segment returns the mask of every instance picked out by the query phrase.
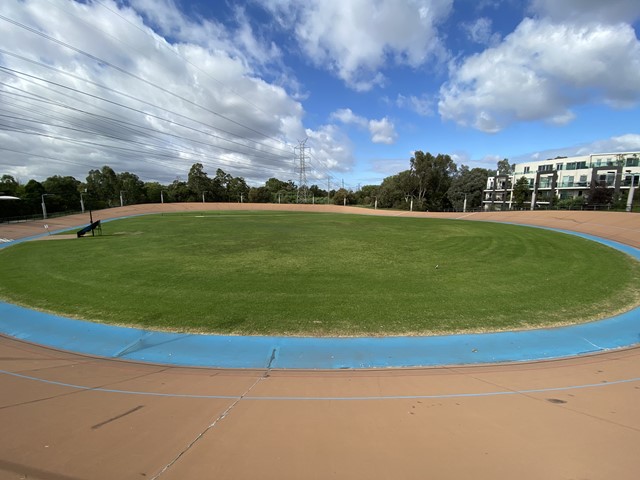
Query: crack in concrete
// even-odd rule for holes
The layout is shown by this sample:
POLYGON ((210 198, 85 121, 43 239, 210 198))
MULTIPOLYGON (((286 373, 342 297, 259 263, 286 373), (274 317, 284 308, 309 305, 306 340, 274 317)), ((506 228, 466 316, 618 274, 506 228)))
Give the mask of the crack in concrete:
POLYGON ((261 381, 269 377, 270 369, 269 367, 245 392, 230 405, 210 424, 201 431, 177 456, 166 465, 155 475, 150 480, 156 480, 168 470, 202 438, 206 433, 217 425, 221 421, 228 416, 237 404, 250 393, 253 388, 261 381))

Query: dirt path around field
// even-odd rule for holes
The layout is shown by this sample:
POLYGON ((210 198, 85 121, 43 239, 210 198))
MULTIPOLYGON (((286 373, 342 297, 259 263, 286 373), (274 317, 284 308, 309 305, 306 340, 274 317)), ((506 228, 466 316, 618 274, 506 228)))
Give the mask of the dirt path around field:
MULTIPOLYGON (((172 367, 102 359, 42 347, 0 335, 0 479, 39 479, 43 480, 100 479, 426 479, 637 479, 640 454, 640 347, 563 360, 503 365, 350 371, 225 370, 172 367)), ((302 210, 421 216, 520 223, 571 230, 607 238, 639 248, 640 244, 640 215, 602 212, 501 212, 477 214, 426 214, 376 211, 339 207, 294 206, 302 210)), ((292 206, 220 204, 169 204, 118 208, 93 213, 95 220, 145 213, 231 209, 288 209, 292 206)), ((44 233, 44 221, 0 226, 0 238, 20 239, 44 233)), ((46 220, 51 231, 88 224, 87 215, 46 220)))
MULTIPOLYGON (((597 236, 640 248, 640 214, 623 212, 559 211, 476 212, 470 213, 455 212, 445 213, 415 212, 367 209, 358 207, 348 207, 329 205, 264 204, 234 203, 192 203, 166 204, 151 204, 135 205, 102 210, 91 212, 94 220, 105 220, 133 215, 178 212, 216 211, 227 210, 254 210, 299 211, 413 217, 422 218, 447 218, 474 221, 502 222, 547 227, 578 232, 597 236)), ((5 224, 0 224, 0 238, 10 239, 14 240, 46 233, 45 224, 51 232, 83 226, 89 224, 89 213, 42 220, 5 224)))

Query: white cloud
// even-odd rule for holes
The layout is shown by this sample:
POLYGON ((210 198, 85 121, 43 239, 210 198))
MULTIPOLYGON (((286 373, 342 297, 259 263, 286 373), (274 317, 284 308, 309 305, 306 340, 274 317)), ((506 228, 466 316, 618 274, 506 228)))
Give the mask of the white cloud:
POLYGON ((616 107, 631 106, 640 100, 640 43, 630 25, 557 24, 544 20, 525 19, 511 35, 507 36, 500 45, 467 58, 451 67, 450 80, 440 88, 439 111, 443 118, 487 132, 496 132, 516 121, 545 120, 561 125, 572 119, 571 106, 590 102, 604 102, 616 107))
POLYGON ((317 172, 321 174, 314 178, 321 178, 325 177, 322 173, 326 173, 330 170, 345 172, 350 170, 354 161, 353 152, 353 147, 350 141, 338 127, 334 125, 324 125, 314 130, 307 129, 306 133, 309 140, 309 144, 313 149, 313 161, 318 161, 317 172))
POLYGON ((334 112, 330 115, 330 119, 339 121, 345 124, 352 124, 356 125, 360 127, 367 128, 368 124, 368 120, 361 116, 354 114, 352 110, 348 108, 340 109, 334 112))
POLYGON ((361 92, 383 84, 385 80, 383 72, 389 63, 417 67, 431 61, 441 62, 447 55, 437 30, 438 24, 448 16, 452 8, 452 0, 413 0, 405 2, 390 0, 267 0, 262 4, 277 17, 282 28, 295 30, 295 36, 302 50, 312 63, 333 72, 351 88, 361 92))
POLYGON ((576 21, 618 23, 620 22, 631 23, 640 18, 640 2, 634 0, 533 0, 531 4, 531 10, 535 13, 553 20, 562 22, 567 20, 576 21))
POLYGON ((581 151, 587 149, 587 153, 612 153, 619 152, 640 151, 640 134, 631 133, 618 136, 615 136, 608 139, 594 141, 585 146, 581 147, 581 151))
POLYGON ((394 124, 386 117, 379 120, 369 120, 369 130, 371 134, 372 143, 394 144, 397 138, 397 135, 394 124))
POLYGON ((389 176, 395 175, 402 171, 408 170, 410 167, 409 157, 413 155, 413 151, 407 158, 401 159, 394 158, 384 159, 373 159, 369 161, 371 171, 379 175, 380 177, 377 181, 377 183, 381 183, 382 179, 389 176))
POLYGON ((550 158, 554 158, 558 156, 577 156, 598 153, 636 152, 640 150, 640 134, 634 133, 629 133, 604 139, 596 140, 592 142, 571 146, 545 150, 543 151, 517 156, 510 160, 515 163, 519 163, 534 160, 538 160, 550 158))
POLYGON ((483 45, 495 45, 500 42, 501 38, 499 34, 492 32, 492 20, 486 17, 480 17, 475 22, 469 23, 463 23, 461 27, 471 41, 483 45))
POLYGON ((434 114, 434 100, 425 94, 420 96, 405 96, 399 93, 395 102, 398 107, 403 108, 407 108, 422 116, 428 116, 434 114))
MULTIPOLYGON (((272 45, 257 38, 240 11, 236 11, 236 24, 231 31, 223 25, 207 20, 194 21, 184 16, 172 1, 135 0, 126 8, 114 0, 86 3, 51 0, 45 10, 40 1, 27 0, 20 2, 0 2, 1 14, 87 52, 102 60, 98 61, 10 23, 0 22, 3 49, 11 53, 0 56, 0 65, 23 73, 0 72, 0 80, 11 87, 0 86, 0 108, 5 117, 0 128, 0 173, 43 180, 50 175, 70 175, 83 180, 90 169, 108 165, 118 172, 131 171, 145 180, 172 181, 178 176, 184 179, 191 165, 199 161, 211 175, 218 168, 251 181, 261 181, 272 176, 290 177, 293 167, 293 142, 305 136, 303 106, 281 87, 262 79, 260 74, 269 62, 280 62, 280 52, 272 45), (48 82, 55 82, 76 90, 66 89, 48 82), (16 55, 24 56, 34 62, 19 59, 16 55), (36 95, 48 100, 48 104, 37 99, 36 95), (159 35, 149 25, 166 35, 159 35)), ((348 154, 334 157, 341 168, 349 168, 354 160, 348 154)), ((330 143, 337 137, 325 137, 323 146, 329 152, 341 147, 330 143)))
POLYGON ((330 119, 339 121, 347 125, 352 124, 364 129, 368 129, 371 136, 371 142, 376 143, 393 144, 397 138, 397 134, 393 122, 386 117, 384 117, 378 120, 370 119, 354 114, 351 109, 340 109, 330 115, 330 119))

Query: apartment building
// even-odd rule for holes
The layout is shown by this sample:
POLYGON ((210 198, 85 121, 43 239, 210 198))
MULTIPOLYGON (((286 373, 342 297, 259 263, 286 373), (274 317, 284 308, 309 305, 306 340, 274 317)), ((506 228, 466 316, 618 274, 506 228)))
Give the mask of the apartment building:
POLYGON ((524 176, 529 182, 529 193, 523 207, 527 209, 546 208, 559 201, 584 198, 587 204, 596 187, 610 189, 614 199, 622 197, 630 205, 629 200, 633 198, 634 191, 640 182, 640 152, 627 152, 623 153, 601 153, 575 157, 560 157, 539 161, 516 164, 513 172, 489 178, 483 194, 483 209, 488 210, 506 210, 517 208, 513 193, 516 182, 524 176))

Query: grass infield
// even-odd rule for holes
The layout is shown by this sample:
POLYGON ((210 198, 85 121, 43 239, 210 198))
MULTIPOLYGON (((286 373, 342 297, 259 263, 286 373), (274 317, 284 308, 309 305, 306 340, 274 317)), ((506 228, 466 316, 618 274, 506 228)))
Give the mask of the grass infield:
POLYGON ((77 318, 102 322, 171 330, 240 334, 321 335, 385 335, 491 331, 568 324, 594 320, 639 305, 640 263, 617 251, 582 238, 541 229, 480 222, 332 214, 238 211, 152 215, 104 223, 104 236, 20 244, 0 251, 1 268, 0 299, 77 318))

